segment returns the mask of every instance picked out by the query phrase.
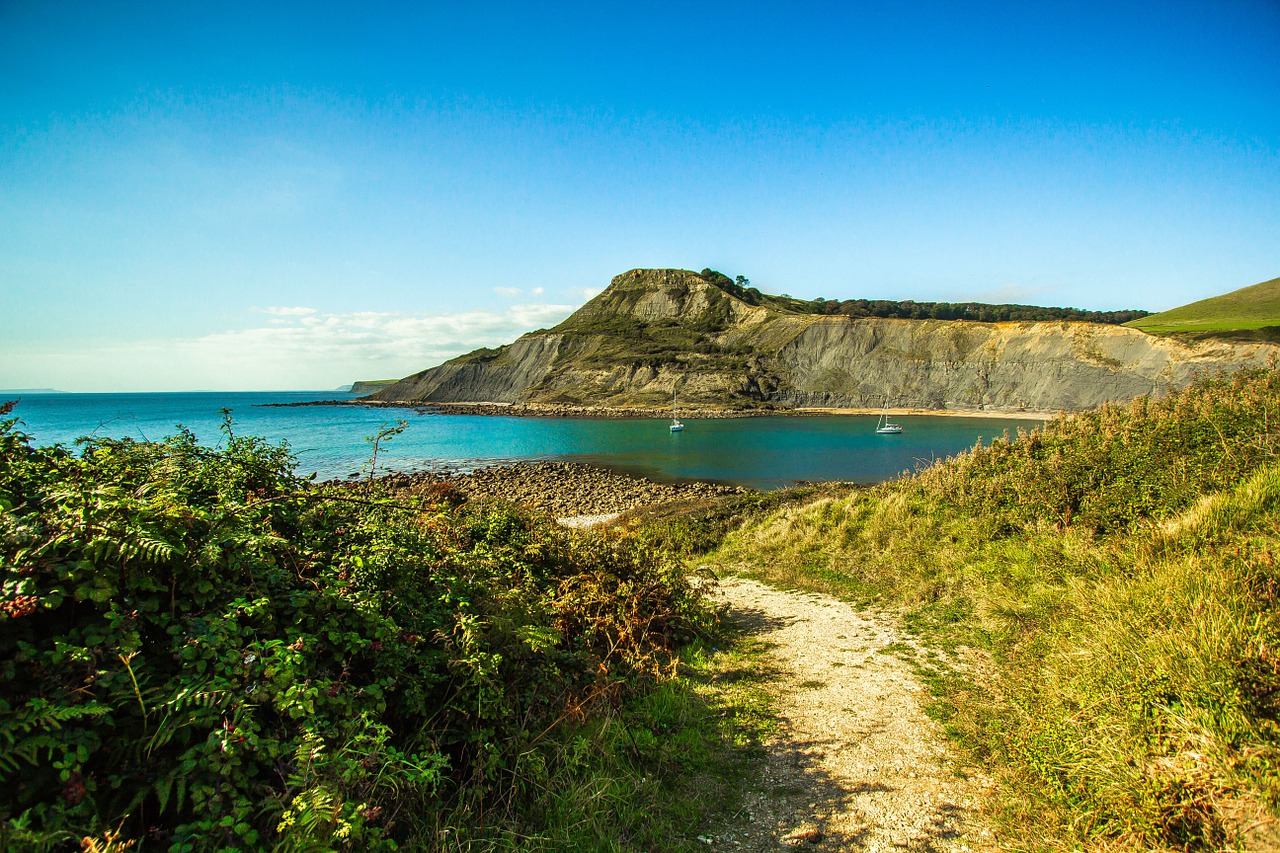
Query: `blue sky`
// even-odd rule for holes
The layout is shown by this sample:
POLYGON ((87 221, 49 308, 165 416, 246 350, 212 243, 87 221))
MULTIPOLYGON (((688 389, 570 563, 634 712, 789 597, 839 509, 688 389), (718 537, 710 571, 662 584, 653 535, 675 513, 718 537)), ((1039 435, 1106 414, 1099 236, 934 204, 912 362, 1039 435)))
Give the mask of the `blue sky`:
POLYGON ((559 321, 617 274, 637 266, 714 267, 768 291, 806 297, 1013 301, 1092 308, 1168 308, 1280 275, 1280 3, 1271 2, 1065 3, 298 3, 52 3, 0 0, 0 387, 126 390, 329 388, 354 379, 404 376, 459 353, 559 321))

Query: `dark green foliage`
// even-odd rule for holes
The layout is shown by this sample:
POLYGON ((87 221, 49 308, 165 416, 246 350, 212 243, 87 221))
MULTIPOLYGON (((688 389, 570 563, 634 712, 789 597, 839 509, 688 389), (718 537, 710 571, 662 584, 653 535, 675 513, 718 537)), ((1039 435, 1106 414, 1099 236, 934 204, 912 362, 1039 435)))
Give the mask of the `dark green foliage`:
POLYGON ((745 302, 749 305, 759 305, 763 300, 763 293, 752 287, 748 287, 749 281, 744 275, 739 275, 736 280, 729 277, 725 274, 713 269, 705 269, 697 276, 706 282, 715 286, 745 302))
POLYGON ((814 304, 786 295, 773 295, 762 293, 759 289, 750 286, 750 280, 740 275, 733 279, 715 270, 703 269, 698 275, 706 282, 715 286, 732 296, 750 305, 766 307, 787 313, 816 313, 814 304))
POLYGON ((1071 308, 1046 307, 1011 304, 925 302, 857 299, 853 300, 825 300, 820 298, 809 304, 811 313, 839 314, 856 318, 870 317, 904 319, 964 320, 985 322, 1026 321, 1069 321, 1118 325, 1147 316, 1150 312, 1135 309, 1114 311, 1094 311, 1071 308))
POLYGON ((1008 304, 926 302, 858 299, 844 300, 830 300, 820 297, 808 302, 784 295, 779 297, 765 295, 755 288, 748 287, 750 281, 741 275, 735 280, 715 270, 704 269, 698 274, 702 279, 750 305, 768 304, 775 309, 803 313, 832 315, 838 314, 856 318, 874 317, 879 318, 907 319, 967 320, 985 322, 1022 321, 1069 321, 1119 325, 1148 316, 1150 312, 1139 310, 1101 311, 1008 304))
POLYGON ((821 297, 808 301, 785 296, 768 296, 749 286, 749 280, 739 275, 736 281, 715 270, 704 269, 698 274, 702 279, 752 306, 766 304, 778 310, 812 314, 841 315, 857 318, 964 320, 987 322, 1022 321, 1069 321, 1119 325, 1148 316, 1150 312, 1142 310, 1094 311, 1071 308, 1044 307, 1015 304, 960 303, 857 299, 843 300, 829 300, 821 297))
POLYGON ((707 617, 677 564, 623 541, 573 535, 502 508, 460 509, 402 496, 393 503, 375 484, 353 488, 315 486, 294 476, 288 449, 228 433, 225 450, 204 449, 187 431, 158 444, 92 439, 78 456, 62 448, 35 449, 9 419, 0 426, 0 846, 51 848, 85 836, 146 840, 162 849, 391 847, 395 841, 428 847, 447 812, 497 822, 521 804, 513 770, 550 748, 568 706, 584 715, 601 702, 607 708, 647 680, 707 617))
POLYGON ((747 345, 725 347, 715 342, 712 336, 728 327, 730 320, 729 302, 725 297, 703 316, 681 322, 665 319, 647 323, 625 314, 613 315, 584 324, 560 328, 561 333, 572 336, 582 336, 590 341, 590 348, 579 354, 575 354, 573 363, 577 366, 593 368, 611 368, 621 366, 644 366, 659 368, 665 365, 696 364, 699 369, 744 369, 746 356, 754 351, 747 345))
POLYGON ((1207 378, 1188 389, 1154 400, 1142 396, 1126 406, 1105 406, 1096 411, 1060 418, 1011 442, 1007 436, 904 485, 904 489, 943 501, 982 519, 988 533, 998 535, 1044 522, 1086 528, 1098 534, 1128 529, 1140 522, 1182 510, 1205 493, 1231 485, 1275 456, 1280 438, 1271 427, 1280 422, 1280 371, 1252 369, 1226 378, 1207 378))

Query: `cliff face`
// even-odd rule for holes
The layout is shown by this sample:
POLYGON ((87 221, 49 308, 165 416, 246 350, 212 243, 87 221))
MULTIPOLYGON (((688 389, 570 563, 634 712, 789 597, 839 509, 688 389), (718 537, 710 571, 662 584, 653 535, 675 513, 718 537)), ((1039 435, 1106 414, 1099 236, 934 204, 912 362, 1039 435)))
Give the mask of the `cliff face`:
POLYGON ((608 406, 662 406, 678 388, 681 406, 875 407, 883 404, 938 409, 1047 412, 1085 409, 1188 383, 1195 372, 1265 364, 1277 349, 1267 344, 1186 343, 1122 327, 1070 322, 984 323, 961 321, 866 319, 806 314, 788 309, 788 299, 767 297, 760 305, 749 304, 689 272, 678 270, 635 270, 614 278, 612 285, 555 329, 531 333, 496 351, 478 351, 413 375, 371 396, 375 400, 425 402, 537 402, 608 406))
POLYGON ((876 406, 886 399, 928 409, 979 409, 1003 411, 1049 411, 1090 409, 1109 401, 1125 401, 1142 394, 1185 385, 1197 371, 1265 364, 1272 349, 1258 346, 1205 345, 1194 347, 1118 327, 1084 323, 976 323, 960 321, 848 320, 823 318, 784 347, 776 357, 776 371, 789 379, 774 396, 774 402, 795 406, 876 406))
POLYGON ((563 342, 560 336, 543 334, 524 335, 512 344, 495 351, 479 351, 407 377, 371 396, 379 400, 451 402, 489 402, 510 403, 524 400, 528 391, 540 384, 550 376, 563 342))
POLYGON ((397 380, 363 380, 353 382, 349 392, 356 394, 369 395, 385 388, 395 383, 397 380))

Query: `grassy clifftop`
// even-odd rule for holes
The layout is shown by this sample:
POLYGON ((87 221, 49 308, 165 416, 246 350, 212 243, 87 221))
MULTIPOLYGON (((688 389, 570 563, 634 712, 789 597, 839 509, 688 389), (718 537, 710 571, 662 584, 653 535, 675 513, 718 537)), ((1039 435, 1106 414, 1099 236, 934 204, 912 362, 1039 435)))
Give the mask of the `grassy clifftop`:
POLYGON ((835 592, 877 607, 896 607, 944 655, 915 661, 937 692, 933 711, 970 752, 1004 778, 999 808, 1011 845, 1023 849, 1277 849, 1280 812, 1280 483, 1280 373, 1262 369, 1196 385, 1181 393, 1054 421, 1043 430, 996 442, 898 482, 779 510, 733 535, 711 559, 777 582, 835 592))
POLYGON ((1181 333, 1217 334, 1268 329, 1274 330, 1268 335, 1238 336, 1247 338, 1275 340, 1280 337, 1280 277, 1271 280, 1128 322, 1127 326, 1154 334, 1181 333))

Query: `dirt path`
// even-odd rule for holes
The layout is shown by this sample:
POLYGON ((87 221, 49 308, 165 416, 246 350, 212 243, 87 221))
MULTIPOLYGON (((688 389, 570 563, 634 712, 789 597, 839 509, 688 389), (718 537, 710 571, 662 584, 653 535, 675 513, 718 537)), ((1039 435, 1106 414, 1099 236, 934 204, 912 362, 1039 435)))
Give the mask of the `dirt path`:
POLYGON ((991 846, 976 813, 986 783, 981 779, 960 777, 941 728, 921 708, 927 697, 908 664, 895 655, 882 653, 890 644, 905 642, 890 618, 859 613, 843 602, 821 595, 780 591, 749 580, 727 577, 717 593, 729 608, 729 615, 770 645, 779 674, 777 701, 782 723, 780 733, 768 744, 764 774, 737 825, 710 840, 716 848, 749 851, 775 850, 787 845, 824 850, 888 851, 899 850, 942 851, 980 850, 991 846))

